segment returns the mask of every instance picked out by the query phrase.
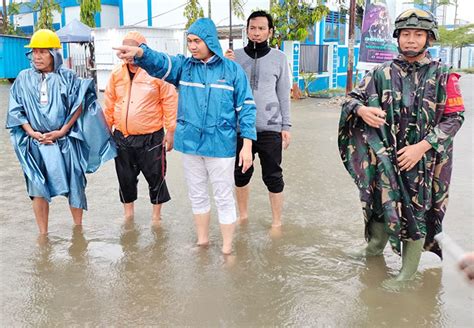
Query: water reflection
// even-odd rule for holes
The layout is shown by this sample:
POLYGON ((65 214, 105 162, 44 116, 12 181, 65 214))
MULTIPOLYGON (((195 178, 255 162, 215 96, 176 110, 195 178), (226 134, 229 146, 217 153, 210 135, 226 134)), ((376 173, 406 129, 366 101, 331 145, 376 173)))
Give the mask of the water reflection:
POLYGON ((86 259, 87 250, 88 246, 88 242, 85 237, 83 231, 83 226, 74 226, 72 230, 71 244, 68 249, 70 257, 74 260, 76 265, 79 264, 86 264, 87 260, 86 259))
POLYGON ((377 257, 372 260, 367 262, 366 270, 361 271, 360 279, 363 285, 359 295, 360 305, 366 309, 366 316, 359 318, 359 323, 373 327, 384 326, 414 326, 441 327, 445 326, 439 295, 441 291, 441 268, 433 268, 425 270, 409 285, 405 285, 403 289, 397 292, 388 291, 380 287, 381 282, 389 276, 387 270, 384 270, 385 262, 382 257, 377 257))
MULTIPOLYGON (((75 226, 72 230, 70 239, 63 240, 57 237, 39 236, 37 249, 32 256, 33 272, 31 285, 28 289, 29 298, 21 312, 25 323, 34 323, 38 326, 53 326, 59 322, 72 323, 72 318, 89 318, 100 314, 100 308, 95 306, 96 295, 89 282, 95 278, 89 276, 87 254, 88 243, 85 237, 81 226, 75 226)), ((87 320, 81 322, 87 324, 87 320)))

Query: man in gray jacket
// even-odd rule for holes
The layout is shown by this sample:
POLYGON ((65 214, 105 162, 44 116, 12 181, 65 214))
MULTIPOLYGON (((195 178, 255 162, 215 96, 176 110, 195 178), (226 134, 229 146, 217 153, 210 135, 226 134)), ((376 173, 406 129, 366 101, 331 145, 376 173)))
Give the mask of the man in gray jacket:
MULTIPOLYGON (((281 216, 283 205, 283 195, 284 183, 281 165, 282 157, 282 149, 286 149, 289 145, 291 137, 290 132, 290 83, 289 68, 286 57, 283 52, 269 47, 268 40, 271 36, 274 28, 272 18, 266 11, 255 11, 247 18, 247 27, 248 45, 242 49, 238 49, 234 52, 229 49, 226 53, 226 57, 234 60, 242 66, 249 78, 257 109, 257 141, 253 142, 252 150, 253 156, 258 153, 262 169, 262 178, 269 192, 269 196, 272 212, 272 227, 277 228, 281 226, 281 216)), ((236 193, 240 217, 238 222, 246 224, 248 217, 249 183, 254 170, 253 166, 244 173, 237 165, 234 172, 236 188, 236 193)), ((242 141, 239 137, 237 152, 242 146, 242 141)))

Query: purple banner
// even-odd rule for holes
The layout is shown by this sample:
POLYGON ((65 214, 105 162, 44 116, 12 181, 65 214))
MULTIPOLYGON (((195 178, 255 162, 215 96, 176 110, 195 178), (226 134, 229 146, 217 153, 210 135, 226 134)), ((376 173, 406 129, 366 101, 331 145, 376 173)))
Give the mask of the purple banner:
POLYGON ((398 52, 396 41, 392 36, 393 32, 393 26, 392 22, 391 11, 387 5, 386 1, 366 0, 366 2, 361 33, 361 40, 359 56, 358 69, 363 69, 367 70, 378 64, 388 61, 397 56, 398 52))

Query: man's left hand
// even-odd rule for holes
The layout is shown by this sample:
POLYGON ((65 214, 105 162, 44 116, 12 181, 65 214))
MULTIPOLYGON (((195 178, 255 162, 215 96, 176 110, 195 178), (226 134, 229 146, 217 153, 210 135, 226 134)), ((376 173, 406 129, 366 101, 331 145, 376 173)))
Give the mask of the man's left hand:
POLYGON ((401 149, 397 153, 397 158, 399 166, 401 171, 408 171, 412 169, 421 159, 427 150, 428 151, 432 146, 426 141, 424 140, 416 144, 407 146, 401 149))
POLYGON ((291 133, 288 131, 283 131, 281 132, 282 142, 282 146, 284 150, 286 150, 290 144, 291 138, 291 133))
POLYGON ((253 165, 252 146, 252 141, 253 140, 244 138, 243 141, 243 145, 241 150, 239 154, 239 159, 238 166, 243 168, 242 169, 242 173, 244 173, 253 165))

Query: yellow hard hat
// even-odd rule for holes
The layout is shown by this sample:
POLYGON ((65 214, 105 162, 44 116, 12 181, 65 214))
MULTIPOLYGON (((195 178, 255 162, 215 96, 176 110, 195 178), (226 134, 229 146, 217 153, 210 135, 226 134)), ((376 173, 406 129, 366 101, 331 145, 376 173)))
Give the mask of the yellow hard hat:
POLYGON ((41 29, 36 31, 32 36, 29 44, 24 47, 29 48, 42 48, 51 49, 49 48, 57 49, 61 48, 60 40, 56 33, 50 30, 46 29, 41 29))

